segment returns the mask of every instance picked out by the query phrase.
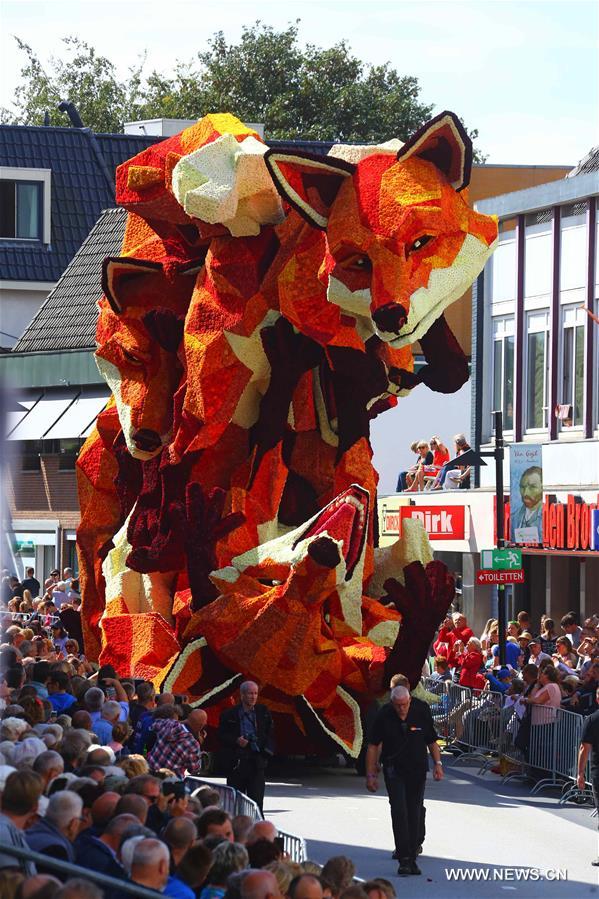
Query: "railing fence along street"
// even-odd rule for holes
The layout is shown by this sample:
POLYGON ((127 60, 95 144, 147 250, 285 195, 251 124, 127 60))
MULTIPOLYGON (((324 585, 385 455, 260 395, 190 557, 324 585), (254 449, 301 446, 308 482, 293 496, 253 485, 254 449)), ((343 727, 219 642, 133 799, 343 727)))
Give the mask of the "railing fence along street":
MULTIPOLYGON (((219 792, 222 809, 232 816, 244 814, 248 816, 254 821, 264 820, 264 816, 256 803, 246 795, 226 785, 194 776, 185 777, 185 783, 194 790, 202 786, 207 786, 219 792)), ((307 860, 307 850, 305 838, 278 829, 278 834, 282 838, 284 850, 292 861, 301 863, 307 860)))
POLYGON ((137 884, 115 878, 59 859, 14 845, 3 843, 1 847, 3 854, 14 857, 16 868, 20 861, 29 861, 34 863, 39 870, 51 871, 57 874, 62 874, 69 878, 75 878, 94 883, 107 890, 106 895, 122 894, 130 895, 139 899, 156 899, 157 893, 153 890, 137 884))
POLYGON ((530 720, 524 723, 524 707, 518 703, 510 704, 505 695, 498 692, 473 690, 448 682, 441 682, 431 678, 422 678, 424 689, 438 696, 439 702, 430 705, 437 731, 455 753, 454 765, 473 761, 478 763, 481 775, 497 764, 504 767, 502 783, 517 778, 534 781, 530 794, 536 794, 546 787, 562 788, 561 804, 574 799, 592 799, 589 759, 585 774, 585 789, 581 791, 577 786, 577 758, 585 717, 568 710, 532 706, 530 720))

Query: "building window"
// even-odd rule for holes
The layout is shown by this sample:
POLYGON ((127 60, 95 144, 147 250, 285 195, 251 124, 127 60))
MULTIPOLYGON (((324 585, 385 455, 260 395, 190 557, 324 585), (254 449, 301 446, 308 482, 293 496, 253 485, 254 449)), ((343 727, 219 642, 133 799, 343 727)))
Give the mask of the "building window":
POLYGON ((584 288, 587 274, 587 239, 586 216, 587 202, 580 202, 561 208, 561 250, 560 285, 561 291, 584 288))
POLYGON ((5 238, 35 240, 42 240, 43 234, 43 183, 23 180, 0 180, 0 237, 5 238))
POLYGON ((562 353, 562 372, 560 406, 558 413, 558 419, 562 428, 583 426, 585 336, 584 311, 575 307, 570 307, 563 309, 562 353))
POLYGON ((499 224, 499 243, 490 261, 490 303, 496 303, 516 299, 516 255, 515 226, 516 220, 502 220, 499 224))
POLYGON ((514 320, 512 316, 508 318, 494 318, 493 323, 493 411, 503 411, 503 426, 505 430, 513 430, 513 388, 514 366, 514 320))
POLYGON ((527 321, 527 381, 526 394, 527 398, 526 419, 526 429, 547 429, 548 353, 548 312, 537 312, 528 314, 527 321))
POLYGON ((61 439, 59 442, 60 446, 59 451, 59 471, 73 471, 76 467, 76 463, 82 441, 77 437, 72 439, 61 439))
POLYGON ((551 290, 552 272, 552 235, 551 230, 552 210, 548 209, 532 214, 527 215, 525 221, 525 232, 526 236, 525 249, 525 297, 541 296, 549 294, 551 290))
POLYGON ((22 442, 20 446, 21 456, 21 470, 25 472, 36 472, 41 470, 41 445, 40 441, 34 440, 28 440, 22 442))

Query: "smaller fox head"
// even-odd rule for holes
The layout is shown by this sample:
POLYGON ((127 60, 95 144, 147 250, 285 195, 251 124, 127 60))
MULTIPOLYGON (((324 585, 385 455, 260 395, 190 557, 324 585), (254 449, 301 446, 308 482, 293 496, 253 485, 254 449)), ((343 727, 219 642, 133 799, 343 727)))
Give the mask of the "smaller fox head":
MULTIPOLYGON (((325 232, 326 252, 318 277, 325 286, 327 301, 337 307, 343 320, 352 319, 363 342, 373 335, 397 349, 418 341, 447 307, 466 291, 485 264, 498 233, 495 220, 470 210, 460 192, 469 183, 472 155, 471 141, 456 115, 447 112, 440 114, 402 146, 397 154, 376 151, 354 163, 332 157, 314 157, 299 153, 268 151, 265 160, 280 193, 310 225, 325 232)), ((286 283, 293 277, 291 269, 284 274, 286 283)))
POLYGON ((173 279, 167 278, 161 263, 126 257, 105 259, 103 270, 103 291, 96 335, 97 348, 95 356, 100 371, 113 393, 122 429, 129 452, 136 458, 146 460, 156 455, 169 440, 172 426, 173 398, 184 370, 176 355, 182 339, 184 318, 192 293, 198 267, 195 263, 182 267, 173 279))

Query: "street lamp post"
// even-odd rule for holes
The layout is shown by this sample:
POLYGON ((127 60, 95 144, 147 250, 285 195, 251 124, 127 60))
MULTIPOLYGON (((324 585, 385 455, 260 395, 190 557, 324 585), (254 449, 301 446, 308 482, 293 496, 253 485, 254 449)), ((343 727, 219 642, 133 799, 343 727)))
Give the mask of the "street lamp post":
MULTIPOLYGON (((495 462, 496 549, 501 549, 505 548, 504 513, 504 492, 503 469, 505 450, 503 431, 503 419, 502 410, 493 412, 495 431, 495 445, 493 450, 483 451, 472 448, 450 460, 445 466, 446 470, 464 466, 478 467, 487 465, 482 457, 493 457, 495 462)), ((499 656, 501 667, 506 665, 506 646, 507 618, 505 592, 505 585, 498 583, 498 619, 499 641, 499 656)))
MULTIPOLYGON (((503 549, 505 545, 504 520, 504 492, 503 473, 504 447, 502 410, 493 412, 495 423, 495 447, 493 452, 487 455, 494 455, 496 474, 496 545, 497 549, 503 549)), ((505 585, 500 583, 498 587, 498 621, 500 666, 506 666, 506 644, 507 622, 505 591, 505 585)))

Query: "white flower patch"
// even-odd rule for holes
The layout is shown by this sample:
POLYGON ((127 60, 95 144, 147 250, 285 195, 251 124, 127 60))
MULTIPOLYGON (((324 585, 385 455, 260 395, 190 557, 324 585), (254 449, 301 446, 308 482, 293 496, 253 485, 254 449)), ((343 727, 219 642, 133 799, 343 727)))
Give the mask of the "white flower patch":
POLYGON ((485 242, 470 234, 466 234, 461 249, 450 267, 432 270, 429 279, 428 286, 420 288, 410 296, 408 319, 398 336, 377 329, 378 336, 393 347, 398 348, 414 343, 422 337, 448 306, 460 298, 471 285, 481 271, 496 245, 487 246, 485 242))
POLYGON ((176 165, 172 174, 172 188, 174 196, 188 215, 211 224, 223 224, 234 237, 254 236, 259 234, 261 225, 281 222, 284 217, 281 201, 264 162, 264 155, 268 147, 250 135, 239 143, 232 134, 227 133, 212 142, 185 156, 176 165))
POLYGON ((359 163, 362 159, 375 154, 389 155, 396 156, 403 144, 399 139, 394 138, 380 144, 362 144, 354 145, 334 144, 326 156, 342 159, 350 163, 355 164, 359 163))

